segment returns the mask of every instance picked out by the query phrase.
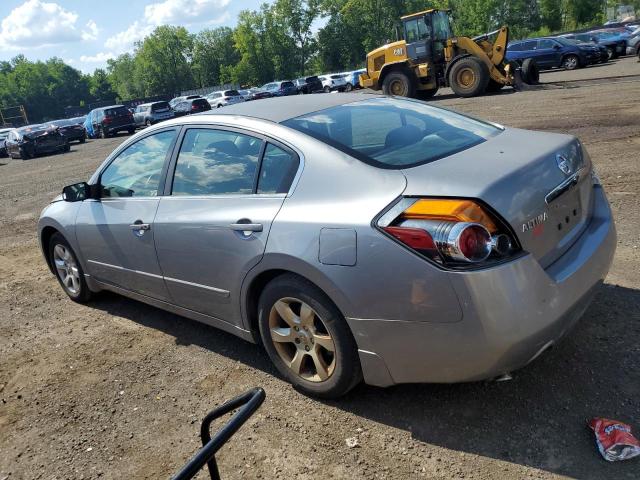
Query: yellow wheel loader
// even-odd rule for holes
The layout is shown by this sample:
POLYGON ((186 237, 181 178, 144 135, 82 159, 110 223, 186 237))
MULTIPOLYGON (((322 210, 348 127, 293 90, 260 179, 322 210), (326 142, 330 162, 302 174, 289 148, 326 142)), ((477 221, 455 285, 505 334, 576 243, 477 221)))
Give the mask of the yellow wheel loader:
POLYGON ((448 10, 433 9, 401 17, 404 40, 389 43, 374 50, 367 55, 367 72, 360 76, 361 87, 380 90, 389 95, 412 97, 431 97, 442 87, 449 86, 460 97, 471 97, 481 95, 488 91, 497 91, 505 86, 521 87, 523 83, 533 84, 538 82, 538 70, 534 61, 527 60, 521 65, 509 63, 505 58, 509 34, 507 26, 475 38, 453 36, 448 10), (495 36, 493 43, 489 39, 495 36))

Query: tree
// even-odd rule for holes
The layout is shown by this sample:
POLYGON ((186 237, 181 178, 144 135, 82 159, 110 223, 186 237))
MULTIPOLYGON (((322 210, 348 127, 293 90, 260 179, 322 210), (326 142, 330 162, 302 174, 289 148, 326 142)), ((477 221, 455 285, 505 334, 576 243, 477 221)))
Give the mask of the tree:
POLYGON ((119 56, 115 59, 109 59, 107 62, 107 71, 109 76, 109 80, 118 98, 121 100, 131 99, 143 96, 145 89, 136 73, 136 61, 132 54, 127 53, 119 56))
POLYGON ((540 0, 540 11, 542 23, 545 26, 551 31, 559 31, 563 26, 563 0, 540 0))
POLYGON ((240 53, 235 49, 234 34, 232 29, 228 27, 219 27, 219 28, 204 30, 195 36, 193 43, 193 61, 192 68, 193 74, 196 84, 200 87, 212 86, 225 83, 229 76, 228 67, 237 64, 240 59, 240 53), (225 80, 221 79, 225 76, 225 80))
POLYGON ((106 71, 102 69, 96 69, 92 75, 88 76, 89 86, 89 92, 93 101, 108 101, 112 102, 115 101, 116 95, 109 80, 109 77, 106 71))
POLYGON ((286 34, 294 40, 293 50, 297 71, 296 73, 302 75, 306 73, 309 60, 314 49, 315 40, 311 27, 313 23, 319 15, 319 0, 277 0, 273 9, 274 14, 282 19, 282 25, 286 30, 286 34))
POLYGON ((143 95, 173 94, 193 87, 194 83, 190 65, 193 48, 193 38, 184 27, 159 26, 147 37, 143 41, 138 43, 135 55, 135 65, 134 74, 139 80, 143 88, 143 95))

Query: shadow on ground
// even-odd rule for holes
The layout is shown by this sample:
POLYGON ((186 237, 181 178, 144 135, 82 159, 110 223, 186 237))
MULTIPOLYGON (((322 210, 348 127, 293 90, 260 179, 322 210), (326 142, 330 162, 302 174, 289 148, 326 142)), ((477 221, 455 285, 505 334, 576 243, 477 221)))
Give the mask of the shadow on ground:
MULTIPOLYGON (((387 389, 360 386, 342 400, 329 402, 332 406, 379 423, 408 431, 417 440, 449 449, 511 462, 581 479, 637 479, 640 471, 639 459, 617 463, 606 463, 596 451, 593 435, 586 425, 587 420, 595 416, 614 418, 632 424, 640 438, 640 384, 637 368, 640 358, 640 291, 606 284, 601 289, 582 320, 566 339, 526 368, 515 373, 512 381, 500 383, 484 382, 450 385, 403 385, 387 389)), ((223 332, 109 293, 91 305, 174 336, 177 344, 195 344, 271 374, 276 374, 262 349, 223 332)))

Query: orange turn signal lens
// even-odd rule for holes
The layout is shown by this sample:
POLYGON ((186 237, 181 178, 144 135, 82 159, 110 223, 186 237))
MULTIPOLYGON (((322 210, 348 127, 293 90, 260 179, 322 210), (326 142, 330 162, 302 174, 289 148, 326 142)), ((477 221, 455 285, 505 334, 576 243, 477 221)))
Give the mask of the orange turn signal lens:
POLYGON ((477 223, 482 225, 492 234, 498 231, 496 224, 488 213, 479 205, 471 200, 453 199, 430 199, 427 198, 418 200, 406 209, 402 214, 403 219, 438 220, 442 220, 454 222, 464 222, 477 223))

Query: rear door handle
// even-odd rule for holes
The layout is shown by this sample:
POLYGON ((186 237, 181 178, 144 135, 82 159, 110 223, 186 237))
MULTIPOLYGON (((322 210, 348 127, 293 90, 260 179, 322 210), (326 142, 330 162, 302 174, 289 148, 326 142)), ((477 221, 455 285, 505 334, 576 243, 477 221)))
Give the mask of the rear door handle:
POLYGON ((229 228, 236 231, 240 231, 247 232, 245 231, 254 232, 259 232, 263 231, 263 224, 247 223, 234 223, 229 225, 229 228))

